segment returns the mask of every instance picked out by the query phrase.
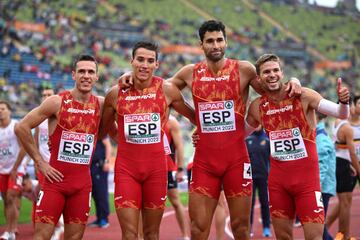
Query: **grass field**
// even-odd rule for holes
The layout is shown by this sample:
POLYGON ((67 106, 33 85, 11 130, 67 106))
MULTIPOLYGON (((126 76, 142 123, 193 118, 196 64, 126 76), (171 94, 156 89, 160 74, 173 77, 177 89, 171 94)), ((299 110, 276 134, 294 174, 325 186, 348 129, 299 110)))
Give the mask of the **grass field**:
MULTIPOLYGON (((32 204, 28 199, 22 198, 21 208, 19 220, 19 223, 30 223, 31 221, 32 204)), ((0 225, 4 225, 5 223, 4 210, 4 205, 2 200, 0 200, 0 215, 1 213, 0 221, 0 225)), ((181 200, 183 204, 187 206, 188 202, 188 196, 187 192, 183 193, 180 193, 181 200)), ((109 197, 110 209, 111 212, 115 212, 115 210, 113 200, 113 194, 111 193, 109 197)), ((92 206, 90 212, 91 215, 95 215, 95 205, 93 201, 92 202, 92 206)), ((168 200, 167 201, 166 206, 170 206, 170 204, 168 200)))

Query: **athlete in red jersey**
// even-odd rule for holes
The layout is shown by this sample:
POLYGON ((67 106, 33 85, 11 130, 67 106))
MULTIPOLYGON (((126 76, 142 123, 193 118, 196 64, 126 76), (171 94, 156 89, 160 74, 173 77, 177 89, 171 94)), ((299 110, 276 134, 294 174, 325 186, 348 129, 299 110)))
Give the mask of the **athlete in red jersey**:
MULTIPOLYGON (((196 111, 198 133, 200 137, 195 150, 192 180, 190 186, 189 209, 191 221, 191 239, 208 239, 212 219, 219 197, 222 184, 227 199, 231 218, 231 225, 233 233, 235 239, 250 239, 250 218, 252 179, 249 158, 246 149, 244 127, 244 119, 249 88, 250 84, 256 91, 261 92, 261 88, 256 80, 255 68, 250 62, 228 59, 224 57, 227 45, 225 27, 221 22, 210 20, 203 23, 199 29, 200 45, 206 57, 205 61, 183 67, 170 81, 181 89, 187 86, 192 90, 194 103, 196 111)), ((292 89, 298 93, 299 88, 292 89)))
POLYGON ((170 106, 193 122, 195 118, 193 109, 186 105, 178 88, 158 77, 153 76, 153 72, 158 66, 158 59, 157 46, 149 42, 138 42, 134 47, 132 52, 133 58, 131 62, 133 71, 134 86, 127 89, 120 90, 120 86, 114 86, 106 96, 103 115, 101 133, 106 135, 108 123, 113 122, 116 116, 118 127, 118 151, 115 166, 115 206, 122 232, 122 239, 136 239, 137 235, 140 210, 142 214, 144 239, 158 239, 160 223, 165 205, 167 172, 163 140, 164 129, 168 118, 170 106))
POLYGON ((49 239, 62 212, 64 218, 65 226, 64 239, 82 239, 89 213, 91 198, 91 187, 90 164, 97 137, 98 126, 100 121, 101 110, 103 99, 92 95, 92 87, 98 79, 97 61, 90 55, 82 55, 75 61, 72 76, 75 82, 75 88, 62 94, 49 97, 38 107, 28 113, 15 129, 16 133, 25 149, 35 162, 38 168, 46 179, 37 201, 35 232, 34 239, 49 239), (31 134, 31 129, 37 126, 47 118, 49 122, 49 136, 52 148, 49 162, 43 159, 31 134))
POLYGON ((316 125, 315 110, 328 115, 341 118, 347 118, 349 111, 348 101, 349 93, 347 89, 341 86, 341 79, 339 79, 338 89, 339 105, 324 99, 319 93, 307 88, 303 88, 301 97, 289 97, 285 90, 286 86, 281 83, 283 76, 279 58, 275 55, 265 54, 258 59, 256 63, 257 74, 264 89, 265 94, 251 103, 246 121, 255 128, 260 122, 269 136, 271 149, 271 166, 269 176, 269 186, 270 210, 277 239, 292 239, 292 224, 296 213, 299 217, 303 226, 305 239, 322 239, 324 219, 324 212, 321 194, 318 163, 315 140, 316 134, 316 125))
MULTIPOLYGON (((199 30, 200 46, 204 52, 206 60, 196 65, 190 64, 180 69, 169 81, 181 90, 187 86, 193 91, 193 97, 195 102, 198 132, 201 136, 196 149, 189 201, 189 210, 191 221, 191 239, 207 239, 209 234, 212 219, 218 200, 221 184, 223 184, 231 216, 231 225, 235 239, 249 239, 250 235, 251 181, 249 158, 245 149, 238 149, 245 145, 244 122, 245 110, 250 84, 257 92, 263 92, 256 78, 255 67, 248 61, 231 60, 224 57, 227 45, 225 27, 220 21, 210 20, 203 23, 199 30)), ((297 80, 288 85, 288 90, 292 89, 290 95, 302 93, 297 80)), ((121 80, 122 87, 128 86, 129 77, 123 76, 121 80)))

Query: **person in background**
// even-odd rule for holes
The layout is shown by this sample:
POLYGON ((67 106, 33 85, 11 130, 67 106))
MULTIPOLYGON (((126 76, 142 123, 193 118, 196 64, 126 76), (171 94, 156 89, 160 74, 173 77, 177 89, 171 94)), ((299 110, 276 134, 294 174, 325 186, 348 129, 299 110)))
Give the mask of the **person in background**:
MULTIPOLYGON (((329 202, 331 197, 336 196, 336 155, 334 143, 328 135, 325 129, 325 124, 324 120, 326 117, 326 115, 317 112, 317 120, 318 122, 316 128, 316 146, 318 155, 320 175, 320 182, 321 186, 322 198, 324 206, 325 219, 326 219, 329 202)), ((323 240, 331 240, 333 239, 328 231, 326 224, 324 227, 323 240)))
POLYGON ((246 138, 246 142, 249 155, 251 163, 252 174, 253 180, 253 192, 251 214, 250 223, 251 221, 251 231, 253 228, 253 224, 254 208, 256 196, 257 192, 259 194, 259 198, 261 209, 261 216, 263 228, 263 237, 272 237, 270 226, 270 216, 268 194, 268 175, 270 166, 270 146, 269 139, 263 129, 260 127, 250 135, 246 138))
POLYGON ((88 225, 88 227, 95 227, 106 228, 109 226, 109 222, 108 217, 110 212, 109 207, 108 177, 110 158, 111 160, 112 146, 109 137, 106 137, 97 141, 96 147, 91 165, 92 189, 92 196, 94 200, 95 204, 96 212, 96 220, 88 225))
POLYGON ((25 152, 19 143, 18 139, 15 134, 14 130, 19 121, 11 118, 11 113, 12 109, 10 104, 5 101, 0 101, 0 190, 4 205, 4 216, 7 225, 4 233, 0 237, 0 239, 16 239, 17 225, 19 214, 22 185, 21 185, 23 176, 25 172, 25 168, 21 163, 25 156, 25 152))

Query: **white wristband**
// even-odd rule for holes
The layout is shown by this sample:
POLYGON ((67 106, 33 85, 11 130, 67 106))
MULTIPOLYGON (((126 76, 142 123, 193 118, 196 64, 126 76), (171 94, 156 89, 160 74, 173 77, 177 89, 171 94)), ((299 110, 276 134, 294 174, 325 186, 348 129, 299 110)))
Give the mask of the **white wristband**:
POLYGON ((325 99, 321 99, 319 103, 318 108, 317 110, 321 113, 325 114, 326 115, 332 116, 337 118, 346 119, 349 117, 349 106, 350 105, 341 103, 337 104, 331 101, 325 99))

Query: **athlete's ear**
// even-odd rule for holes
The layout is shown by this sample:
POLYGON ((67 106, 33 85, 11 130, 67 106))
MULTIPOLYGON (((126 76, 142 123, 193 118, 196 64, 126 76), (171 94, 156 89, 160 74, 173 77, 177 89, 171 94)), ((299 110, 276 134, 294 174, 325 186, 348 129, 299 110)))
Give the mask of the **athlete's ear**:
POLYGON ((155 65, 155 69, 158 69, 159 67, 159 61, 156 61, 155 65))
POLYGON ((203 50, 203 43, 200 39, 198 42, 200 48, 203 50))

